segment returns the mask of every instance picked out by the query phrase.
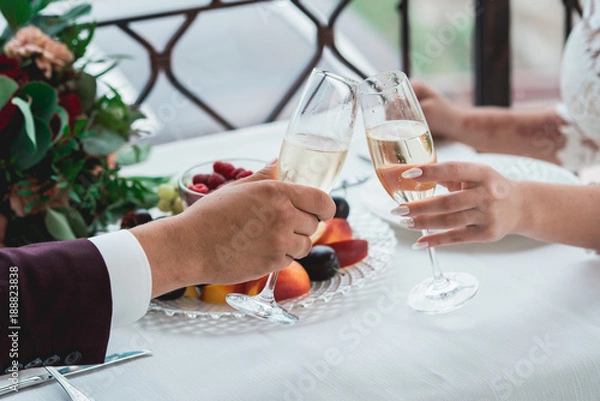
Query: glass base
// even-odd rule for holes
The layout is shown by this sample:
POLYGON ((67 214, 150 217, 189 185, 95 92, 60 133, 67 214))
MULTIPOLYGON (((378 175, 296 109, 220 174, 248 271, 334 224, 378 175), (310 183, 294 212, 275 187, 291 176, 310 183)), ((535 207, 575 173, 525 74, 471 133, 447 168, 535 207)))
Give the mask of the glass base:
POLYGON ((231 293, 226 296, 226 301, 229 305, 238 310, 244 312, 248 315, 259 319, 271 322, 289 325, 297 323, 299 321, 299 317, 287 311, 276 303, 274 300, 270 301, 260 297, 261 296, 251 296, 243 294, 231 293))
POLYGON ((478 292, 479 288, 479 281, 473 276, 467 273, 448 272, 450 273, 443 273, 446 279, 440 282, 434 282, 433 278, 426 279, 414 287, 410 292, 408 296, 408 305, 415 311, 432 314, 449 312, 462 306, 478 292))

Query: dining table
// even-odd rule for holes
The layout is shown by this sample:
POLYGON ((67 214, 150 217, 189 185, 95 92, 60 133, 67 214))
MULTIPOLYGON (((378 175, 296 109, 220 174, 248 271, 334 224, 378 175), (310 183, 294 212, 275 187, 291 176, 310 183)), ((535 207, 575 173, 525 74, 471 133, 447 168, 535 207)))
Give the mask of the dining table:
MULTIPOLYGON (((394 217, 375 212, 369 200, 381 195, 372 189, 379 186, 367 154, 364 133, 357 129, 338 184, 332 194, 348 199, 351 218, 376 222, 381 232, 388 232, 385 263, 358 284, 309 304, 292 306, 301 322, 290 326, 278 325, 243 316, 198 316, 151 310, 134 324, 112 329, 107 354, 137 349, 151 349, 152 355, 71 377, 71 382, 97 401, 199 400, 224 401, 249 400, 417 400, 422 401, 569 400, 600 400, 600 256, 592 251, 564 245, 546 243, 512 234, 496 242, 448 246, 437 249, 442 271, 468 272, 480 281, 479 293, 461 308, 447 313, 430 315, 415 312, 406 305, 409 289, 432 274, 426 251, 410 248, 421 234, 394 223, 394 217)), ((177 176, 192 165, 212 160, 249 157, 266 161, 276 158, 287 126, 285 120, 153 146, 148 160, 122 169, 125 174, 177 176)), ((5 396, 7 400, 47 401, 68 399, 57 383, 52 382, 5 396)), ((462 145, 439 142, 437 148, 439 161, 468 159, 476 153, 462 145)), ((526 174, 522 179, 536 179, 526 174)))

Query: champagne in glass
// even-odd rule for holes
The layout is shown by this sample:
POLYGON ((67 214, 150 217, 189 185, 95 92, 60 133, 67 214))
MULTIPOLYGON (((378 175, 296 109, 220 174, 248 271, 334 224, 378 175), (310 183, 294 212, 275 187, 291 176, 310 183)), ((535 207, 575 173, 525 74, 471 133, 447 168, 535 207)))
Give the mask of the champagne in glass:
POLYGON ((400 175, 405 171, 416 166, 436 162, 436 156, 433 141, 427 126, 417 121, 401 120, 386 122, 366 130, 368 146, 378 178, 389 195, 399 203, 427 198, 433 196, 436 184, 435 182, 420 183, 414 180, 404 178, 400 175))
POLYGON ((315 187, 327 192, 331 190, 343 166, 348 150, 348 144, 344 141, 337 140, 333 138, 325 138, 319 135, 304 133, 291 133, 285 137, 280 151, 278 176, 280 180, 297 184, 315 187))
MULTIPOLYGON (((432 197, 436 186, 436 182, 420 182, 402 177, 402 173, 409 169, 436 162, 436 155, 433 141, 422 111, 406 75, 401 72, 385 72, 366 79, 361 85, 360 100, 370 154, 379 180, 389 195, 399 204, 432 197)), ((439 267, 435 248, 427 248, 432 268, 433 277, 425 280, 412 289, 408 298, 408 305, 416 311, 428 313, 440 313, 450 311, 463 305, 476 294, 479 288, 479 281, 469 273, 443 273, 439 267)), ((423 234, 428 234, 427 230, 423 230, 423 234)))
MULTIPOLYGON (((358 90, 358 83, 331 73, 314 69, 305 86, 298 106, 290 121, 280 151, 279 159, 278 180, 313 187, 329 192, 333 186, 343 166, 353 132, 358 106, 357 94, 358 90)), ((276 272, 269 275, 264 289, 257 296, 250 296, 243 294, 228 294, 226 300, 231 306, 259 319, 285 324, 293 324, 299 321, 298 317, 277 304, 274 298, 274 289, 277 277, 276 272)))

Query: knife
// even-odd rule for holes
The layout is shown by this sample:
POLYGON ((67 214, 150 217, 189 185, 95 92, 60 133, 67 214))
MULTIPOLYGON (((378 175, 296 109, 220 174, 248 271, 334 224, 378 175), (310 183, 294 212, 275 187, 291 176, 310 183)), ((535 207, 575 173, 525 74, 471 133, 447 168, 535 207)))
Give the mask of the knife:
MULTIPOLYGON (((127 352, 111 354, 105 358, 105 362, 101 364, 76 366, 67 366, 57 369, 62 374, 66 377, 73 376, 82 373, 91 371, 146 355, 151 355, 151 351, 146 349, 140 349, 142 350, 127 351, 127 352)), ((39 375, 28 377, 22 380, 16 385, 16 390, 20 391, 20 390, 54 380, 51 374, 44 373, 39 374, 39 375)), ((11 384, 0 386, 0 396, 15 392, 15 386, 11 384)))

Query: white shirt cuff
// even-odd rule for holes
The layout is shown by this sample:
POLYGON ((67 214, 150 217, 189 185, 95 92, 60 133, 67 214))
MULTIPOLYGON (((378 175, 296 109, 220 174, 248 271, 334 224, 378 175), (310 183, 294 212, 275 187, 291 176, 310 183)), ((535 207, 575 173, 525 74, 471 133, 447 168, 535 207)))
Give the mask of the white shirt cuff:
POLYGON ((136 238, 127 230, 118 231, 90 238, 88 239, 96 246, 103 258, 109 273, 112 297, 112 329, 132 323, 140 318, 146 313, 151 299, 152 283, 151 269, 146 254, 136 238))

